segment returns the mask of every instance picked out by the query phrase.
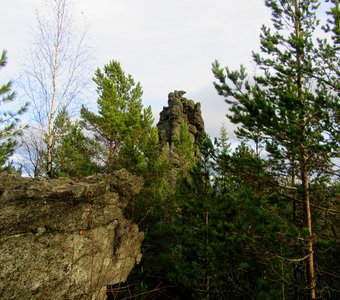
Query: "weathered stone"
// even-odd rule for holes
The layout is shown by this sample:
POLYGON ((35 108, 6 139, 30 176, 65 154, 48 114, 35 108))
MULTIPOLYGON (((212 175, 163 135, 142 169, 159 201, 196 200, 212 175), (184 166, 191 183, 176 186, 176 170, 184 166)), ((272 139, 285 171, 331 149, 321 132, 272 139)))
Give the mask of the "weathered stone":
MULTIPOLYGON (((173 140, 178 137, 181 124, 187 124, 188 126, 191 139, 195 147, 197 146, 197 142, 200 135, 205 135, 204 126, 204 122, 202 117, 201 106, 199 102, 195 104, 193 100, 190 100, 184 97, 185 91, 175 91, 168 94, 168 107, 164 107, 160 115, 160 119, 157 125, 158 129, 160 143, 162 148, 167 147, 173 152, 174 149, 173 140)), ((176 154, 172 152, 173 162, 174 164, 176 159, 176 154)))
POLYGON ((0 175, 0 299, 105 299, 107 285, 125 281, 131 269, 141 258, 140 250, 143 234, 139 232, 137 226, 125 218, 122 211, 129 201, 141 188, 143 184, 142 180, 122 169, 113 175, 97 175, 83 179, 34 179, 22 178, 12 174, 0 175))

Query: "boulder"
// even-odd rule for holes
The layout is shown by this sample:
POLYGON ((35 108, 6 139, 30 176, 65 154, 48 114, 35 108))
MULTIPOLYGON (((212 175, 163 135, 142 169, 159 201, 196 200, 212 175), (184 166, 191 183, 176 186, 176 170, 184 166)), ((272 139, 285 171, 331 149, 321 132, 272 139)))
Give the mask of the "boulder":
POLYGON ((133 196, 139 192, 143 185, 143 179, 132 175, 124 169, 112 175, 96 175, 81 179, 77 178, 63 179, 33 179, 23 178, 15 174, 1 174, 0 180, 0 299, 106 299, 106 286, 125 281, 132 267, 141 260, 140 248, 143 236, 136 225, 124 217, 123 211, 133 196))

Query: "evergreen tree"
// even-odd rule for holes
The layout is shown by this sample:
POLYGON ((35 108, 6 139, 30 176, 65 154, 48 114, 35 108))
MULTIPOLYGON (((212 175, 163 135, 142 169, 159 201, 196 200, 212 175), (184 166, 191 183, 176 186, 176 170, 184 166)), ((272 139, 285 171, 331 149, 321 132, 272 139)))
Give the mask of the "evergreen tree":
MULTIPOLYGON (((168 230, 166 237, 166 246, 161 255, 164 259, 163 264, 167 266, 163 274, 170 286, 175 286, 171 293, 182 299, 271 299, 280 294, 281 288, 280 278, 272 269, 281 270, 281 261, 272 257, 276 250, 285 244, 285 239, 278 240, 277 230, 288 230, 287 225, 280 206, 274 207, 269 203, 270 199, 263 188, 258 188, 248 181, 255 165, 261 174, 265 172, 258 157, 248 148, 242 144, 233 155, 225 150, 215 152, 207 137, 200 142, 201 159, 183 175, 179 174, 174 195, 169 198, 172 202, 172 217, 167 226, 168 230)), ((224 136, 220 138, 228 145, 224 136)), ((282 276, 286 276, 286 271, 282 276)))
MULTIPOLYGON (((0 112, 0 170, 8 169, 10 166, 9 157, 13 154, 15 149, 17 145, 17 141, 16 137, 21 134, 21 130, 18 126, 19 116, 25 112, 28 104, 26 104, 14 112, 2 108, 0 112)), ((0 105, 5 105, 14 101, 15 93, 11 91, 12 82, 10 81, 0 86, 0 105)), ((5 50, 1 52, 0 61, 0 68, 4 67, 7 62, 6 52, 5 50)))
POLYGON ((231 150, 231 143, 229 142, 227 130, 225 126, 223 125, 220 130, 220 137, 215 139, 214 143, 215 147, 215 152, 214 156, 215 162, 213 166, 213 168, 218 176, 214 176, 214 180, 216 187, 214 188, 220 188, 224 189, 224 187, 228 180, 228 178, 225 171, 226 171, 224 166, 224 161, 228 161, 225 159, 230 156, 231 150))
POLYGON ((151 108, 150 106, 145 108, 140 116, 141 117, 140 124, 138 129, 136 128, 140 132, 132 132, 126 138, 122 147, 119 152, 116 163, 116 168, 125 168, 136 174, 140 175, 144 175, 152 169, 152 165, 157 158, 159 150, 158 136, 158 132, 156 127, 152 125, 154 121, 151 108))
POLYGON ((261 136, 265 141, 267 151, 275 164, 272 169, 278 181, 274 184, 275 190, 303 206, 305 254, 300 260, 306 262, 306 274, 308 287, 305 291, 310 294, 310 299, 317 299, 317 276, 314 264, 315 260, 315 235, 312 224, 313 220, 311 190, 315 178, 319 175, 327 175, 331 171, 332 159, 339 154, 337 145, 339 126, 337 115, 340 109, 337 95, 329 87, 334 85, 332 78, 328 78, 327 73, 319 65, 321 54, 333 61, 338 61, 338 57, 329 57, 319 44, 315 46, 315 34, 319 24, 316 15, 319 5, 317 0, 300 1, 296 0, 283 1, 271 0, 265 0, 266 5, 272 10, 272 18, 274 30, 266 26, 262 26, 261 43, 262 54, 253 54, 255 63, 263 70, 263 74, 255 77, 253 86, 247 79, 247 75, 243 67, 238 71, 232 71, 221 68, 217 60, 213 65, 213 72, 217 80, 215 86, 219 94, 224 96, 226 101, 230 106, 230 120, 237 124, 241 124, 244 131, 250 135, 261 136), (298 180, 289 181, 295 185, 284 184, 283 175, 287 178, 295 175, 298 180), (290 168, 282 168, 290 164, 290 168))
POLYGON ((183 178, 191 168, 197 163, 197 159, 195 157, 195 146, 192 140, 189 130, 188 125, 185 123, 181 124, 180 123, 178 135, 173 140, 175 156, 173 159, 178 171, 177 173, 183 178))
MULTIPOLYGON (((93 174, 99 171, 97 165, 93 160, 98 147, 96 143, 89 138, 85 136, 78 121, 72 122, 65 107, 57 116, 55 122, 55 128, 57 137, 54 147, 54 158, 53 177, 72 176, 85 176, 93 174)), ((45 153, 44 157, 46 157, 45 153)))
POLYGON ((141 165, 141 156, 144 156, 143 150, 141 146, 145 138, 152 134, 151 126, 153 121, 150 108, 144 109, 141 101, 142 89, 139 82, 136 85, 131 75, 125 75, 118 61, 112 61, 105 66, 103 71, 98 68, 95 74, 94 81, 97 85, 97 92, 99 96, 97 101, 98 107, 98 114, 92 112, 82 106, 81 115, 85 128, 91 132, 95 141, 100 145, 96 158, 99 164, 103 167, 105 172, 111 172, 116 168, 123 166, 133 171, 136 164, 141 165))

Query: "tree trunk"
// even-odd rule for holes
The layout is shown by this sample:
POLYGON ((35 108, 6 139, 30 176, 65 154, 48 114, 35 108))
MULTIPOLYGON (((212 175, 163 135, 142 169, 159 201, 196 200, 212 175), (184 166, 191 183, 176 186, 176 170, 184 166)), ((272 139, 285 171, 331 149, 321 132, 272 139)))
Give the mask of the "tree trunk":
MULTIPOLYGON (((298 272, 297 268, 294 268, 293 273, 293 295, 294 299, 298 299, 299 297, 299 289, 297 288, 298 278, 298 272)), ((295 175, 296 177, 295 168, 295 164, 294 157, 292 154, 291 163, 290 161, 291 169, 291 178, 290 185, 292 188, 295 187, 295 175)), ((293 201, 292 206, 292 222, 293 226, 297 226, 297 205, 296 201, 293 201)), ((297 246, 295 243, 292 247, 293 251, 293 253, 297 253, 297 246)), ((296 197, 296 195, 293 191, 291 197, 296 197)))
POLYGON ((55 58, 55 62, 53 68, 53 92, 51 101, 49 118, 48 122, 48 126, 47 147, 47 174, 49 178, 52 178, 53 174, 52 166, 53 158, 53 146, 55 137, 54 134, 53 130, 54 124, 54 115, 56 96, 56 82, 57 72, 58 52, 58 48, 56 48, 55 58))
MULTIPOLYGON (((302 43, 296 47, 296 51, 295 55, 296 59, 296 78, 297 96, 300 101, 302 106, 299 119, 301 132, 300 151, 300 172, 302 184, 302 199, 304 206, 304 210, 305 226, 308 231, 308 237, 306 243, 306 253, 308 256, 307 266, 306 268, 308 288, 311 300, 316 299, 316 284, 314 266, 313 239, 311 214, 308 171, 308 159, 305 139, 307 122, 306 121, 305 111, 303 108, 306 100, 303 91, 303 75, 302 64, 304 53, 304 47, 302 43)), ((294 0, 293 4, 295 8, 294 20, 295 32, 297 39, 302 39, 301 24, 301 19, 300 4, 298 0, 294 0)))
POLYGON ((55 133, 53 131, 54 124, 55 110, 57 94, 57 81, 59 60, 60 50, 60 46, 62 31, 64 11, 63 12, 64 7, 62 4, 62 10, 58 5, 57 18, 57 28, 55 37, 54 58, 53 63, 52 86, 53 86, 52 97, 49 110, 48 128, 47 133, 48 131, 47 140, 47 174, 49 178, 52 178, 53 174, 52 164, 53 160, 53 149, 55 137, 55 133))
POLYGON ((113 167, 114 151, 114 140, 112 136, 108 144, 108 156, 107 167, 107 171, 108 173, 112 173, 113 171, 113 167))
POLYGON ((300 168, 302 184, 302 198, 304 205, 305 225, 308 230, 309 235, 306 242, 306 254, 308 255, 307 270, 307 275, 308 285, 310 293, 310 300, 316 300, 316 282, 314 266, 313 238, 312 225, 312 218, 310 202, 309 183, 308 174, 307 159, 306 150, 302 145, 301 150, 301 157, 300 168))
MULTIPOLYGON (((209 254, 207 250, 206 252, 206 276, 205 281, 206 299, 210 299, 210 267, 209 254)), ((206 210, 204 214, 205 216, 205 224, 206 246, 208 250, 209 242, 209 212, 207 211, 206 210)))

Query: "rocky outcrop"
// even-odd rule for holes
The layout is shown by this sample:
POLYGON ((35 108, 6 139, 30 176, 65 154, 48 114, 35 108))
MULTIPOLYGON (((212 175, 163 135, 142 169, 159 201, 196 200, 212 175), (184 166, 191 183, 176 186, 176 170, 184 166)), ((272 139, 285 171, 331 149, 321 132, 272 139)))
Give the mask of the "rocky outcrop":
MULTIPOLYGON (((176 156, 173 141, 178 137, 181 124, 186 124, 188 128, 191 139, 196 150, 199 136, 203 135, 205 134, 204 127, 204 122, 202 116, 200 102, 197 103, 184 97, 185 91, 175 91, 168 94, 168 107, 164 107, 160 115, 160 119, 157 125, 158 129, 160 143, 162 148, 168 147, 173 154, 171 157, 173 158, 173 164, 176 165, 176 156)), ((198 152, 194 153, 198 156, 198 152)))
POLYGON ((125 170, 121 170, 112 175, 97 175, 83 179, 29 179, 12 174, 0 175, 0 299, 105 299, 107 285, 125 281, 131 269, 141 258, 140 250, 143 234, 138 231, 138 227, 124 217, 123 210, 130 200, 141 188, 143 184, 141 179, 132 175, 125 170))

